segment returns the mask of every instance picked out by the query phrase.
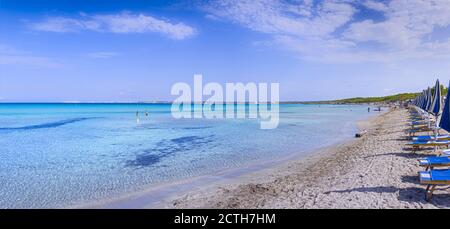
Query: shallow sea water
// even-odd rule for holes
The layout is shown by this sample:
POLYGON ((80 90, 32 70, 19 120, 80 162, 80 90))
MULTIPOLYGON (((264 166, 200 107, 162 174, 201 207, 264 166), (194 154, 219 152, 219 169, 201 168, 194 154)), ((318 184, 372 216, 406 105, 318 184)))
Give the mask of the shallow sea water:
POLYGON ((305 155, 316 149, 337 143, 353 137, 356 131, 356 122, 372 115, 367 112, 367 106, 339 105, 280 105, 280 123, 277 129, 261 130, 259 121, 254 119, 174 119, 170 112, 170 105, 162 104, 0 104, 0 208, 44 208, 69 207, 74 204, 90 202, 117 196, 162 182, 168 182, 201 175, 213 174, 219 171, 243 166, 269 160, 275 160, 292 154, 305 155), (140 123, 136 124, 136 110, 140 110, 140 123))

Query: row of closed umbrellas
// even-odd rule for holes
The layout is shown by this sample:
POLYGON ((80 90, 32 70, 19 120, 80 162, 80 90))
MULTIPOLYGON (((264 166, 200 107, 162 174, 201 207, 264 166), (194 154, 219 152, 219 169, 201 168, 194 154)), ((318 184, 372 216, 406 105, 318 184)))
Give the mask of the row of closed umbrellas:
POLYGON ((449 98, 449 91, 444 98, 441 93, 441 86, 438 79, 433 89, 429 87, 425 90, 418 96, 412 101, 413 105, 434 116, 436 121, 436 125, 441 128, 445 130, 450 132, 450 100, 445 98, 449 98), (445 100, 444 106, 442 106, 442 103, 445 100), (438 122, 439 117, 440 121, 438 122))

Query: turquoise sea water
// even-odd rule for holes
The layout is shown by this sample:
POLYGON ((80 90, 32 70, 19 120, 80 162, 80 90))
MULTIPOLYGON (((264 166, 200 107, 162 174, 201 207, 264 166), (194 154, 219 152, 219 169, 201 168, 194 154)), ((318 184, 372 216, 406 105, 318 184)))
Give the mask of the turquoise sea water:
POLYGON ((333 105, 280 105, 280 123, 278 128, 270 130, 262 130, 258 121, 253 119, 173 119, 170 112, 170 105, 162 104, 0 104, 0 208, 45 208, 64 207, 113 197, 163 182, 169 182, 200 175, 204 175, 231 168, 236 168, 261 161, 274 160, 293 154, 305 155, 315 149, 334 144, 353 137, 356 131, 356 121, 368 118, 367 106, 333 105), (140 123, 136 124, 136 110, 140 111, 140 123), (143 112, 148 112, 150 116, 145 116, 143 112))

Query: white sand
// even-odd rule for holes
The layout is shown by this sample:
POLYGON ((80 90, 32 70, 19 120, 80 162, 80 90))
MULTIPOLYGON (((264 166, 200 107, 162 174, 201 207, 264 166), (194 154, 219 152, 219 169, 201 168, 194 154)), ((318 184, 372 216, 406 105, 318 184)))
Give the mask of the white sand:
POLYGON ((425 202, 424 197, 425 193, 424 186, 419 184, 417 173, 422 170, 418 165, 417 159, 424 156, 431 155, 432 151, 421 151, 415 154, 405 149, 406 137, 404 130, 408 129, 407 118, 407 109, 392 111, 361 124, 367 129, 368 133, 362 137, 338 146, 324 150, 304 159, 294 161, 262 171, 250 173, 225 184, 214 185, 207 187, 197 188, 189 193, 165 203, 162 207, 174 208, 446 208, 450 207, 450 189, 443 185, 437 189, 432 202, 425 202))

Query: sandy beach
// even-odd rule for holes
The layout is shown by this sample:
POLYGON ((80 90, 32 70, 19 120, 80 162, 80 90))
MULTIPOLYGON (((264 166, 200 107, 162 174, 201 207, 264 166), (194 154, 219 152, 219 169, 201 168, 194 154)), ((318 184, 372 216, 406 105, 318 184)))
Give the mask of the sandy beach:
POLYGON ((431 155, 432 151, 428 150, 420 151, 414 154, 404 146, 408 140, 404 132, 408 127, 407 119, 408 111, 404 109, 397 109, 385 113, 366 121, 359 123, 361 129, 367 130, 367 134, 360 138, 349 141, 339 145, 321 150, 305 158, 294 160, 268 169, 247 174, 229 182, 195 189, 160 206, 168 208, 336 208, 450 208, 450 193, 447 186, 438 187, 431 202, 424 201, 425 187, 419 184, 418 172, 422 170, 418 165, 418 158, 431 155))

